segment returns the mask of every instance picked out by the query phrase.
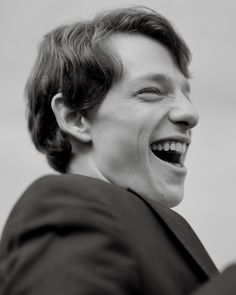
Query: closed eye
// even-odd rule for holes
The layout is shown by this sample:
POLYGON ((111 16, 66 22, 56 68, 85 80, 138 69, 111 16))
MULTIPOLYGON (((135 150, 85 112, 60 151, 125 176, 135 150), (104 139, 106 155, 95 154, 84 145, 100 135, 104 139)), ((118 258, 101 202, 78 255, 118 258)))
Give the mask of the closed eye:
POLYGON ((140 94, 151 94, 164 95, 164 93, 159 89, 155 87, 147 87, 149 88, 145 88, 140 90, 136 93, 137 95, 140 94))

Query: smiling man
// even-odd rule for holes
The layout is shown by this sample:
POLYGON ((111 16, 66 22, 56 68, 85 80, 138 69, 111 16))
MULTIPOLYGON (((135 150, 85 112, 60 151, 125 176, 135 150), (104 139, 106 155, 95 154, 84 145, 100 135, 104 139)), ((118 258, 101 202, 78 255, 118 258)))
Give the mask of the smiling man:
POLYGON ((129 188, 168 207, 176 206, 182 199, 184 181, 186 173, 184 162, 187 149, 191 141, 191 129, 197 124, 198 115, 189 98, 190 90, 188 79, 178 66, 176 62, 164 45, 154 39, 136 32, 125 33, 116 33, 106 41, 123 63, 122 77, 108 91, 103 101, 92 114, 80 118, 80 129, 78 133, 78 121, 65 117, 69 111, 63 105, 63 95, 57 95, 53 100, 53 108, 60 128, 77 139, 74 144, 75 156, 69 167, 69 171, 76 174, 83 174, 108 181, 124 188, 129 188), (82 154, 76 143, 82 141, 86 132, 86 142, 82 154))
POLYGON ((190 99, 190 90, 188 68, 190 57, 189 49, 167 20, 152 10, 145 8, 127 8, 103 13, 91 20, 62 26, 46 35, 41 45, 36 63, 27 85, 28 113, 29 130, 37 149, 46 154, 49 164, 61 175, 48 175, 34 182, 25 192, 11 212, 3 233, 0 249, 0 295, 27 294, 33 295, 114 294, 182 295, 232 294, 232 271, 222 279, 208 254, 187 222, 170 208, 180 203, 183 197, 186 170, 184 162, 191 140, 191 131, 198 121, 198 115, 190 99))

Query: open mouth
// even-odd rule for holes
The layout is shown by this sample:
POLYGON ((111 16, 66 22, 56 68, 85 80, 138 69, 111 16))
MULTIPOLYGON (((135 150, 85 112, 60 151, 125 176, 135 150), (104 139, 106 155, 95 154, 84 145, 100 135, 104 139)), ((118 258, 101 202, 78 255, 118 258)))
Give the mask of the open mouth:
POLYGON ((154 155, 163 161, 167 162, 171 164, 179 167, 183 167, 183 162, 184 158, 183 158, 187 148, 187 144, 182 142, 176 141, 158 141, 160 142, 155 142, 150 145, 151 150, 154 155))

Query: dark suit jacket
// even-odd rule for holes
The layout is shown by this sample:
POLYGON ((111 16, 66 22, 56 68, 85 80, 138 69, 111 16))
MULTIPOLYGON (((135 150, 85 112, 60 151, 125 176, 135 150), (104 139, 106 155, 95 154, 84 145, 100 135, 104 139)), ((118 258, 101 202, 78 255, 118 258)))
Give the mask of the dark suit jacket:
POLYGON ((0 295, 7 295, 86 295, 101 294, 124 295, 128 294, 163 295, 174 295, 191 294, 211 278, 217 275, 218 271, 199 240, 187 222, 175 212, 160 205, 156 202, 139 196, 135 193, 105 182, 84 176, 72 175, 55 175, 41 178, 30 186, 14 207, 5 226, 0 245, 0 295))

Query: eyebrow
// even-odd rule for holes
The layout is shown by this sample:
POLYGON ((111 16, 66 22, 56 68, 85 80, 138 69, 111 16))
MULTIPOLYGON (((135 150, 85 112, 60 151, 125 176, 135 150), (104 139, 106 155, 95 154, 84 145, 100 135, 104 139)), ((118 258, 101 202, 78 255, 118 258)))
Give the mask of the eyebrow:
MULTIPOLYGON (((174 84, 173 80, 170 76, 163 74, 151 74, 147 75, 141 76, 133 80, 132 83, 136 84, 137 82, 144 81, 150 81, 162 84, 163 85, 168 88, 172 89, 174 84)), ((191 90, 190 84, 189 83, 187 79, 184 79, 181 87, 184 92, 190 92, 191 90)))

